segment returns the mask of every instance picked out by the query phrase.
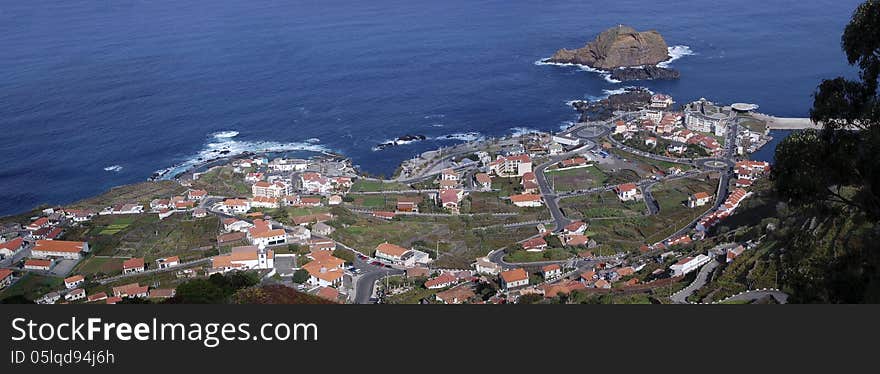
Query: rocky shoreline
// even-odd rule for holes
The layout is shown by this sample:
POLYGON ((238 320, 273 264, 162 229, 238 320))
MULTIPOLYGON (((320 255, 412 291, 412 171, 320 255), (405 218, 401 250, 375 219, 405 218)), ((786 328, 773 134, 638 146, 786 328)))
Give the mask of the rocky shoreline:
POLYGON ((640 109, 650 103, 652 92, 642 87, 627 87, 623 93, 614 94, 600 100, 594 101, 575 101, 571 103, 572 107, 580 113, 579 122, 585 122, 598 121, 610 119, 615 111, 635 111, 640 109))
POLYGON ((611 72, 610 78, 615 80, 622 81, 649 80, 674 80, 679 79, 680 75, 678 71, 672 69, 655 66, 644 66, 646 67, 634 68, 622 68, 616 69, 611 72))

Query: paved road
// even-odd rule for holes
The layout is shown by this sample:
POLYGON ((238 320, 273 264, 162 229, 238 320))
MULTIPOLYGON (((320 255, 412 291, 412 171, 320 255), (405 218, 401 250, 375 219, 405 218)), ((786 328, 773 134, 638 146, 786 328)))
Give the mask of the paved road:
POLYGON ((702 266, 695 280, 688 286, 671 296, 670 298, 673 302, 681 304, 688 303, 687 298, 699 289, 703 287, 708 281, 709 274, 721 263, 714 260, 702 266))
POLYGON ((781 291, 775 290, 756 290, 746 292, 733 296, 722 301, 722 302, 735 301, 748 301, 752 302, 763 298, 767 296, 773 297, 778 303, 782 304, 786 304, 788 299, 789 295, 781 291))

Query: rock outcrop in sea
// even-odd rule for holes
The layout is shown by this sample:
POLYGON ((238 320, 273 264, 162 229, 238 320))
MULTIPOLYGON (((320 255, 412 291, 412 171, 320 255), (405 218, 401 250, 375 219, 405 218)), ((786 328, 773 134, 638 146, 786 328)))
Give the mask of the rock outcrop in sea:
POLYGON ((620 25, 603 32, 595 39, 581 48, 571 50, 567 49, 560 49, 545 62, 558 63, 567 63, 584 65, 592 68, 612 72, 611 78, 618 80, 665 79, 678 79, 678 72, 671 69, 656 66, 670 58, 668 46, 661 34, 653 30, 640 32, 631 27, 620 25))

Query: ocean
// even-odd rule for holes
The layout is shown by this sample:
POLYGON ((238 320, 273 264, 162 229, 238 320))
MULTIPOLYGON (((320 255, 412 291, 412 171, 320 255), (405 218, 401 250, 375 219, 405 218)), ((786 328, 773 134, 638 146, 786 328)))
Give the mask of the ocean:
POLYGON ((557 130, 577 117, 566 101, 602 97, 629 84, 608 82, 602 75, 577 68, 535 64, 560 48, 578 48, 605 29, 619 24, 660 31, 679 58, 670 64, 683 75, 678 81, 637 82, 656 92, 670 93, 680 103, 704 97, 717 102, 743 101, 758 104, 761 112, 786 117, 807 116, 812 94, 820 79, 853 74, 840 49, 840 35, 858 1, 635 1, 543 2, 521 1, 405 1, 151 0, 129 1, 56 0, 4 1, 0 9, 0 180, 0 215, 22 212, 41 204, 66 204, 119 185, 142 181, 156 172, 215 156, 220 150, 335 151, 352 158, 355 165, 371 174, 390 175, 401 161, 437 147, 479 137, 501 136, 528 129, 557 130), (406 134, 426 135, 427 140, 376 151, 376 145, 406 134))

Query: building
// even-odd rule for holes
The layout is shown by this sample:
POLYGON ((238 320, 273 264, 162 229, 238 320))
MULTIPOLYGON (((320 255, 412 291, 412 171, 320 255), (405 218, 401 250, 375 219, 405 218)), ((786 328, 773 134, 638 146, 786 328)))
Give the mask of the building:
POLYGON ((165 288, 163 289, 153 289, 149 291, 148 298, 155 299, 166 299, 174 297, 176 294, 176 288, 165 288))
POLYGON ((551 141, 563 145, 572 146, 576 146, 580 144, 580 140, 579 138, 563 135, 554 135, 551 137, 551 141))
POLYGON ((273 197, 257 196, 250 199, 249 202, 251 208, 260 208, 275 209, 279 208, 281 204, 281 200, 279 198, 273 197))
POLYGON ((702 266, 711 261, 711 258, 703 254, 693 257, 685 257, 680 260, 675 264, 669 267, 673 272, 673 276, 678 276, 687 274, 693 271, 698 269, 702 266))
POLYGON ((179 256, 171 256, 173 257, 161 258, 160 258, 156 260, 157 268, 160 269, 164 269, 172 267, 177 266, 181 263, 180 262, 179 256))
POLYGON ((272 182, 264 181, 258 181, 252 185, 252 195, 255 197, 265 197, 278 199, 291 194, 291 188, 289 184, 283 181, 276 181, 272 182))
POLYGON ((448 189, 439 191, 439 198, 441 206, 449 211, 454 214, 459 213, 459 204, 464 196, 464 191, 460 189, 448 189))
POLYGON ((47 271, 51 270, 51 269, 54 264, 52 260, 44 259, 27 259, 24 264, 24 269, 31 270, 43 271, 47 271))
POLYGON ((443 273, 437 277, 427 280, 424 285, 426 289, 439 289, 449 287, 457 283, 457 278, 449 273, 443 273))
POLYGON ((635 200, 639 198, 639 193, 638 188, 635 184, 631 183, 626 183, 617 186, 616 190, 618 198, 622 201, 630 201, 635 200))
POLYGON ((673 100, 671 96, 664 94, 655 94, 651 96, 651 101, 649 107, 656 109, 667 109, 673 105, 673 100))
POLYGON ((547 266, 542 267, 542 275, 545 280, 549 280, 557 278, 562 275, 562 271, 561 267, 557 264, 545 265, 547 266))
POLYGON ((261 248, 254 246, 241 246, 232 248, 231 253, 223 255, 216 256, 212 258, 212 270, 219 272, 225 272, 233 270, 270 269, 274 268, 274 252, 270 249, 261 248))
POLYGON ((705 205, 711 201, 711 197, 708 193, 704 192, 698 192, 689 196, 688 201, 688 208, 694 208, 705 205))
POLYGON ((100 293, 89 295, 87 297, 87 302, 92 302, 106 300, 108 295, 104 292, 98 292, 100 293))
POLYGON ((316 222, 312 227, 312 232, 313 232, 317 235, 326 236, 330 235, 335 230, 333 227, 322 222, 316 222))
POLYGON ((338 205, 342 204, 343 200, 343 198, 339 195, 333 195, 328 198, 328 205, 338 205))
POLYGON ((475 187, 482 191, 490 191, 492 188, 492 181, 490 176, 486 173, 475 173, 475 187))
POLYGON ((253 227, 252 223, 234 218, 227 218, 222 221, 224 227, 224 231, 229 232, 238 231, 242 232, 246 232, 249 228, 253 227))
POLYGON ((568 234, 561 237, 561 239, 565 246, 573 247, 584 246, 588 246, 590 240, 587 235, 579 234, 568 234))
POLYGON ((542 202, 541 195, 535 194, 519 194, 510 196, 511 201, 515 206, 520 207, 538 207, 542 206, 542 202))
POLYGON ((222 212, 228 214, 243 214, 250 210, 250 205, 249 201, 244 199, 233 198, 231 199, 227 199, 222 202, 215 205, 214 209, 222 212))
POLYGON ((735 258, 742 254, 745 250, 745 246, 739 245, 737 246, 727 249, 725 254, 726 258, 726 262, 729 263, 735 260, 735 258))
POLYGON ((288 236, 284 229, 270 229, 268 230, 262 230, 250 233, 251 244, 258 246, 269 246, 287 244, 288 236))
POLYGON ((42 258, 60 258, 77 260, 81 258, 81 252, 89 252, 88 242, 65 241, 57 240, 37 240, 31 254, 33 257, 42 258))
POLYGON ((548 152, 551 156, 556 155, 562 154, 565 151, 563 146, 559 143, 554 141, 549 144, 548 148, 548 152))
POLYGON ((65 300, 70 301, 77 301, 81 300, 86 299, 86 293, 85 289, 77 288, 70 291, 64 296, 65 300))
POLYGON ((329 252, 323 251, 313 252, 309 255, 313 260, 301 267, 309 273, 308 284, 313 286, 328 287, 336 287, 342 284, 344 273, 344 260, 333 256, 329 252))
POLYGON ((477 273, 489 275, 498 275, 502 271, 502 267, 499 265, 490 261, 487 257, 482 257, 477 259, 473 265, 477 273))
POLYGON ((496 160, 489 163, 489 171, 500 177, 521 177, 526 173, 532 171, 532 162, 530 156, 526 154, 517 154, 519 155, 505 156, 499 156, 496 160))
POLYGON ((123 262, 123 274, 139 273, 145 271, 145 262, 144 258, 131 258, 123 262))
POLYGON ((569 234, 582 234, 586 231, 587 227, 586 223, 582 221, 574 221, 564 227, 564 233, 569 234))
POLYGON ((442 169, 440 181, 441 180, 442 181, 446 180, 447 181, 453 181, 458 182, 460 179, 459 175, 451 168, 447 168, 443 170, 442 169))
POLYGON ((387 261, 396 264, 401 263, 405 254, 411 250, 392 244, 386 242, 381 244, 376 247, 375 252, 375 257, 381 260, 387 261))
POLYGON ((537 252, 545 250, 547 248, 548 244, 543 237, 536 237, 538 238, 533 238, 526 241, 522 243, 522 248, 529 252, 537 252))
POLYGON ((406 201, 398 200, 396 207, 396 212, 409 213, 418 213, 419 211, 418 204, 413 201, 406 201))
POLYGON ((0 289, 7 287, 12 284, 13 279, 14 279, 12 270, 6 269, 0 269, 0 289))
POLYGON ((85 282, 85 278, 81 275, 75 275, 64 279, 65 287, 68 289, 73 289, 78 287, 84 283, 85 282))
POLYGON ((311 172, 307 172, 300 175, 301 189, 308 193, 325 195, 330 193, 333 189, 332 181, 328 178, 323 176, 319 173, 311 172))
POLYGON ((61 297, 61 293, 54 291, 46 294, 42 296, 36 300, 35 301, 36 304, 53 304, 58 301, 61 297))
POLYGON ((501 283, 502 289, 508 291, 518 287, 522 287, 529 284, 529 278, 528 274, 524 269, 520 268, 508 270, 500 273, 501 283))
POLYGON ((467 302, 477 296, 476 295, 472 288, 467 285, 461 285, 444 291, 438 292, 435 296, 436 300, 445 304, 461 304, 467 302))
POLYGON ((132 283, 121 286, 113 287, 112 290, 114 297, 123 298, 147 298, 149 295, 149 286, 140 286, 139 283, 132 283))
POLYGON ((26 229, 30 231, 35 231, 49 226, 49 219, 46 217, 40 217, 32 222, 26 226, 26 229))
POLYGON ((200 200, 204 199, 207 195, 207 191, 205 190, 189 190, 187 194, 188 195, 188 199, 193 200, 200 200))
POLYGON ((413 249, 411 249, 401 257, 401 260, 399 264, 405 267, 412 267, 421 266, 429 264, 432 260, 429 254, 425 252, 413 249))
POLYGON ((0 258, 5 258, 10 257, 19 252, 23 248, 24 244, 23 238, 19 237, 2 243, 0 243, 0 258))

